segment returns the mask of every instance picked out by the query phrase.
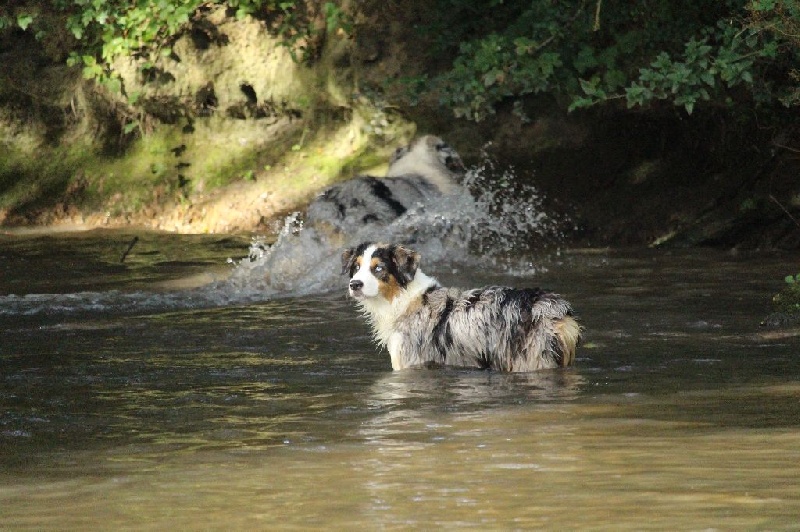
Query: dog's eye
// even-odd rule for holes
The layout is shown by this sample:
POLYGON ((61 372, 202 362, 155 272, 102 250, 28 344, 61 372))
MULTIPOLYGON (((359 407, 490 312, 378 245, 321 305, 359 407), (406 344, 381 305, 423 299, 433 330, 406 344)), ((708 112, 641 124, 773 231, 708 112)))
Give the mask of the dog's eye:
POLYGON ((360 264, 355 264, 353 268, 354 272, 356 272, 360 270, 360 264))
POLYGON ((384 270, 384 267, 380 265, 376 265, 374 269, 375 272, 378 273, 384 270))

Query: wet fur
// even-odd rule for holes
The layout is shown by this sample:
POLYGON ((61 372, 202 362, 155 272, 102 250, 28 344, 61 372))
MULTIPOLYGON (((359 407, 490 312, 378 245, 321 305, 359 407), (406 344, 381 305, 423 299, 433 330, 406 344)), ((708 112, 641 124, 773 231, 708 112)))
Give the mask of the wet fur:
POLYGON ((392 156, 386 178, 359 176, 328 188, 309 206, 306 217, 308 223, 313 226, 324 224, 334 231, 340 231, 351 234, 369 224, 388 225, 416 204, 423 203, 444 194, 450 194, 458 190, 458 182, 464 170, 464 166, 459 155, 439 137, 428 135, 417 139, 409 145, 397 149, 392 156))
POLYGON ((440 138, 428 135, 416 139, 408 145, 396 149, 390 160, 387 177, 360 176, 331 186, 310 204, 302 220, 302 231, 296 231, 294 224, 286 227, 276 242, 268 251, 263 264, 264 278, 271 288, 281 291, 296 289, 303 290, 318 289, 307 284, 309 277, 320 288, 327 289, 338 279, 338 269, 334 257, 342 247, 351 245, 392 224, 409 210, 419 205, 426 205, 448 194, 463 191, 458 185, 464 173, 464 166, 458 154, 440 138))
POLYGON ((573 363, 581 331, 568 302, 558 295, 538 288, 526 289, 492 286, 469 290, 442 287, 436 280, 419 270, 420 254, 399 245, 364 243, 342 254, 343 271, 350 276, 350 295, 355 298, 371 325, 377 342, 388 349, 394 370, 412 367, 445 365, 520 372, 567 366, 573 363))

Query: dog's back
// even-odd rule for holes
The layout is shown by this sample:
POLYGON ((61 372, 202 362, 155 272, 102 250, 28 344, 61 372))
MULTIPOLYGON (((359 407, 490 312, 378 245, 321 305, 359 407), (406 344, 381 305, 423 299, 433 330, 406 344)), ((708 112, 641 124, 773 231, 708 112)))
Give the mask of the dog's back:
POLYGON ((567 366, 573 363, 580 336, 580 327, 574 318, 569 304, 557 294, 538 289, 514 289, 506 287, 488 287, 464 291, 452 288, 436 288, 426 292, 410 312, 400 315, 395 323, 395 331, 405 340, 398 343, 397 359, 405 367, 435 365, 484 368, 505 371, 529 371, 567 366))
POLYGON ((458 180, 465 169, 462 160, 453 149, 438 137, 428 135, 419 138, 407 146, 397 149, 391 159, 387 177, 359 176, 328 188, 307 208, 306 220, 309 225, 322 225, 350 234, 369 224, 388 225, 416 204, 424 204, 444 194, 452 194, 458 190, 458 180))
POLYGON ((435 186, 421 176, 413 175, 400 178, 377 178, 369 176, 359 176, 328 189, 308 207, 306 218, 307 222, 312 225, 324 223, 351 235, 367 224, 379 224, 386 225, 405 213, 412 205, 429 201, 441 194, 435 186))

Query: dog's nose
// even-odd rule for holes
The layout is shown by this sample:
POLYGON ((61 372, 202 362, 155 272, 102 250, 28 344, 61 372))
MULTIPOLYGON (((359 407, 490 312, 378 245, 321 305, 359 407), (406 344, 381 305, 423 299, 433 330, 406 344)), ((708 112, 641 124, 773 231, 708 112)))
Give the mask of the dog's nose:
POLYGON ((354 291, 362 289, 364 285, 363 281, 357 280, 351 280, 349 284, 349 288, 354 291))

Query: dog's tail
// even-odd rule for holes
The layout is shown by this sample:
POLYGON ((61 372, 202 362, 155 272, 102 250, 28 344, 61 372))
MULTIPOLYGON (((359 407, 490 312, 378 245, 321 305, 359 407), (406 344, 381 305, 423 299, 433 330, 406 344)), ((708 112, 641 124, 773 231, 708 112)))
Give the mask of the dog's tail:
POLYGON ((560 319, 554 321, 553 323, 556 341, 558 345, 556 351, 562 356, 558 357, 561 366, 569 366, 574 362, 576 351, 581 339, 582 328, 572 315, 567 315, 560 319))
POLYGON ((531 308, 533 327, 529 335, 527 352, 528 364, 533 363, 534 369, 542 368, 565 367, 570 365, 574 362, 577 348, 580 343, 582 334, 582 328, 574 317, 572 309, 568 302, 557 294, 540 290, 536 292, 536 299, 531 308))

